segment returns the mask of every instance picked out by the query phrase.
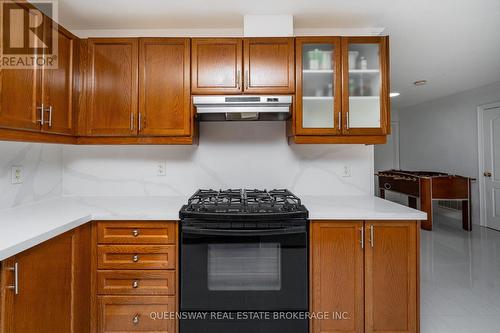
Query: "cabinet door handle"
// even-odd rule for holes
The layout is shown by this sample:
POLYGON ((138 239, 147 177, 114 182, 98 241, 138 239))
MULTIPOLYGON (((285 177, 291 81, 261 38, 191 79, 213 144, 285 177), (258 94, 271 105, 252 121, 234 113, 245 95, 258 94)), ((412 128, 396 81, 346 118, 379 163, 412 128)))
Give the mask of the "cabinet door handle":
POLYGON ((39 122, 41 126, 43 126, 45 121, 44 120, 44 116, 45 110, 44 105, 42 102, 41 106, 37 107, 36 109, 40 111, 40 119, 36 121, 39 122))
POLYGON ((139 255, 135 254, 134 256, 133 254, 132 261, 134 262, 138 262, 139 260, 139 255))
POLYGON ((140 283, 136 280, 134 280, 132 284, 132 288, 136 289, 137 287, 138 289, 139 284, 140 283))
POLYGON ((349 129, 349 112, 346 112, 346 128, 349 129))
POLYGON ((139 323, 139 314, 135 314, 132 319, 133 326, 134 325, 138 325, 139 323))
POLYGON ((52 127, 52 117, 53 107, 51 106, 49 106, 49 108, 45 110, 45 111, 49 113, 48 121, 46 123, 48 124, 49 128, 52 127))
POLYGON ((237 79, 236 77, 237 83, 237 89, 241 89, 241 70, 238 70, 237 73, 237 79))
POLYGON ((338 115, 338 128, 339 132, 341 130, 342 122, 342 112, 339 112, 338 115))
POLYGON ((134 129, 134 115, 132 111, 130 114, 130 130, 133 131, 134 129))
POLYGON ((245 90, 248 90, 249 86, 249 72, 247 69, 245 72, 245 90))
POLYGON ((138 229, 134 229, 132 232, 132 234, 134 237, 138 237, 140 233, 138 229))
POLYGON ((364 237, 365 239, 364 233, 365 235, 364 228, 365 227, 361 227, 360 230, 361 237, 360 238, 360 244, 362 249, 364 249, 364 244, 365 242, 364 237))
POLYGON ((139 113, 138 118, 138 130, 141 131, 142 129, 142 115, 143 114, 139 113))
POLYGON ((19 266, 17 262, 13 265, 15 266, 7 269, 13 271, 14 277, 14 285, 6 287, 9 289, 10 289, 14 290, 14 294, 17 295, 19 294, 19 266))
POLYGON ((370 244, 373 249, 374 246, 374 226, 372 225, 370 225, 370 244))

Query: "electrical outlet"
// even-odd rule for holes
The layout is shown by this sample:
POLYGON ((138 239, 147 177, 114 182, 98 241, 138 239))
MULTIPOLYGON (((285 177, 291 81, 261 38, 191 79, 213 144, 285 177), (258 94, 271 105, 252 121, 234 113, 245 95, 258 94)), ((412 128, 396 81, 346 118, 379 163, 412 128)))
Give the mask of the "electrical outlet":
POLYGON ((349 165, 344 165, 343 170, 342 177, 351 177, 351 166, 349 165))
POLYGON ((11 169, 11 183, 14 184, 22 184, 24 180, 23 166, 13 166, 11 169))
POLYGON ((158 161, 157 166, 157 176, 166 176, 166 161, 158 161))

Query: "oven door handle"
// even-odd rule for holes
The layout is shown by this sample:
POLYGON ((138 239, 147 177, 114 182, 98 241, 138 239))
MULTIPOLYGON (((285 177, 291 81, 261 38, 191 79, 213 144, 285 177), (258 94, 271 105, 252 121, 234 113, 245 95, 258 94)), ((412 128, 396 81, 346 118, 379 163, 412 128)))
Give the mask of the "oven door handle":
POLYGON ((203 235, 226 236, 259 236, 278 235, 295 234, 306 233, 306 226, 295 226, 282 228, 262 229, 221 229, 203 228, 188 226, 182 226, 182 233, 203 235))

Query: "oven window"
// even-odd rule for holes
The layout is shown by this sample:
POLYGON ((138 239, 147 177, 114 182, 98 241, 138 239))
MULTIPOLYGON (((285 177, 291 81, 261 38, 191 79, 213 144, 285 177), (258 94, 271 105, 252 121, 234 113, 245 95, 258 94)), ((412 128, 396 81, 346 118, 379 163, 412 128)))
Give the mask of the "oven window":
POLYGON ((212 291, 268 291, 281 290, 281 254, 280 243, 249 243, 241 244, 236 243, 232 244, 208 244, 208 289, 212 291))

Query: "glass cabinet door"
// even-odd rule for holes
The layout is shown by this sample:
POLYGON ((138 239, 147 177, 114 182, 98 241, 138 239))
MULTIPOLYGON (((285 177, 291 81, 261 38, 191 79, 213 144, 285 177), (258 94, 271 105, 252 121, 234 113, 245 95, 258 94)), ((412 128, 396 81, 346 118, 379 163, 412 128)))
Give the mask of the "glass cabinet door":
POLYGON ((343 71, 344 75, 343 90, 343 111, 346 120, 344 133, 348 134, 371 135, 376 135, 385 134, 388 114, 388 87, 386 74, 387 68, 386 37, 351 37, 349 38, 343 38, 343 71))
POLYGON ((296 135, 332 135, 341 133, 341 107, 340 100, 341 92, 340 39, 330 37, 296 38, 297 70, 297 100, 296 135))

